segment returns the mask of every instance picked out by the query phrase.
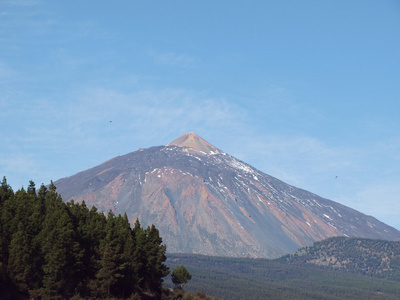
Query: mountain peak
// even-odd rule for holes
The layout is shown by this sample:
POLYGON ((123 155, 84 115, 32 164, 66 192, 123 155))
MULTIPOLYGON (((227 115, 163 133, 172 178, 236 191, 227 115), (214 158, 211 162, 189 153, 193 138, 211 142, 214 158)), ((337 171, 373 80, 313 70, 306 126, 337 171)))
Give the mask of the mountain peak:
POLYGON ((317 241, 334 236, 362 237, 375 239, 400 241, 400 231, 352 209, 280 181, 223 152, 193 133, 187 133, 170 143, 168 147, 152 147, 117 157, 97 166, 69 177, 55 181, 57 191, 65 201, 73 199, 78 203, 84 201, 88 207, 94 206, 105 212, 112 210, 115 215, 126 213, 128 218, 133 222, 138 219, 145 228, 153 224, 160 229, 160 234, 168 247, 170 253, 196 253, 204 255, 275 258, 295 251, 300 247, 308 246, 317 241))
POLYGON ((184 134, 168 144, 167 145, 167 146, 176 145, 174 146, 184 147, 188 147, 201 152, 205 152, 207 154, 211 154, 214 152, 223 152, 196 134, 192 132, 188 133, 184 134))

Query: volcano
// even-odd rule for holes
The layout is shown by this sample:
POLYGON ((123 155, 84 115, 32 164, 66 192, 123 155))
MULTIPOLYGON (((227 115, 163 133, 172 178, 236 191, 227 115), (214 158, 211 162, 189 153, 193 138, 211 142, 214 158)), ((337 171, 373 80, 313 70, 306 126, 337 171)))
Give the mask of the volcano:
POLYGON ((194 133, 186 133, 167 145, 147 148, 113 158, 97 166, 66 178, 55 181, 58 192, 65 201, 85 202, 89 207, 94 206, 105 212, 111 210, 118 215, 126 213, 132 224, 137 218, 143 226, 154 224, 159 230, 169 253, 193 253, 218 256, 275 258, 294 251, 301 247, 310 245, 314 242, 335 236, 359 237, 400 241, 400 232, 370 216, 361 213, 348 207, 285 183, 254 168, 217 148, 194 133))

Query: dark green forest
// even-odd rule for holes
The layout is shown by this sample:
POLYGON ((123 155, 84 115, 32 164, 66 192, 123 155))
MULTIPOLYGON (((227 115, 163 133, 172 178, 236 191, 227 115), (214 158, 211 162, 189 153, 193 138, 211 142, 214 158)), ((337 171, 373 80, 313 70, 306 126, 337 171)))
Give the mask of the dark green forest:
POLYGON ((279 260, 286 263, 299 265, 307 263, 327 267, 333 269, 338 269, 350 272, 363 274, 381 278, 385 278, 393 280, 400 281, 400 242, 382 240, 359 238, 333 237, 322 241, 316 242, 311 246, 302 248, 292 254, 281 257, 279 260))
MULTIPOLYGON (((366 273, 357 268, 344 270, 326 265, 319 265, 298 259, 291 261, 289 256, 275 260, 242 258, 215 257, 199 255, 181 254, 168 254, 167 265, 172 269, 183 264, 192 275, 192 279, 184 287, 190 291, 203 290, 208 294, 226 299, 240 300, 263 299, 400 299, 400 278, 393 275, 399 271, 399 266, 393 263, 393 272, 388 273, 384 276, 380 273, 366 273)), ((347 250, 343 248, 343 256, 349 250, 361 266, 374 264, 368 262, 368 255, 361 259, 362 255, 349 245, 347 250)), ((166 284, 173 286, 167 277, 166 284)), ((350 243, 358 244, 356 240, 350 240, 350 243)), ((371 240, 367 243, 378 243, 378 241, 371 240)), ((338 243, 344 242, 340 237, 338 243)), ((381 245, 387 245, 383 240, 381 245)), ((394 242, 386 242, 390 244, 397 244, 394 242)), ((349 255, 348 260, 353 259, 349 255)))
POLYGON ((43 185, 36 191, 35 184, 31 181, 27 189, 22 188, 14 193, 4 177, 0 187, 0 298, 7 299, 29 298, 33 299, 106 298, 153 298, 158 300, 161 296, 163 278, 170 272, 165 263, 166 246, 162 244, 158 229, 153 226, 143 229, 138 220, 132 228, 126 215, 115 215, 110 211, 107 216, 93 207, 89 209, 84 203, 63 202, 53 183, 47 188, 43 185))

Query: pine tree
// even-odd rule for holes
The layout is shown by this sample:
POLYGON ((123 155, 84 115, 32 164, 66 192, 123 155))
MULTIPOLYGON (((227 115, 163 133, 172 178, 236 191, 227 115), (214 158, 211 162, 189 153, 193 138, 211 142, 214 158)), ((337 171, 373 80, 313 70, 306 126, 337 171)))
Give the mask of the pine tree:
MULTIPOLYGON (((26 230, 31 239, 31 264, 34 271, 30 280, 30 290, 31 298, 35 298, 35 295, 40 295, 40 289, 42 285, 43 272, 44 258, 42 252, 41 246, 42 242, 40 239, 44 221, 46 213, 44 199, 35 194, 30 194, 28 191, 28 196, 32 198, 33 203, 32 208, 32 212, 28 219, 28 224, 26 230)), ((42 186, 40 191, 43 191, 44 186, 42 186)))
POLYGON ((135 276, 136 289, 140 292, 146 290, 147 272, 147 259, 145 246, 146 246, 147 235, 144 229, 141 228, 139 220, 137 219, 133 230, 135 239, 135 247, 133 255, 132 263, 135 276))
POLYGON ((147 239, 145 247, 145 251, 147 256, 147 285, 149 290, 154 292, 158 295, 162 294, 161 293, 161 289, 163 280, 162 278, 169 274, 168 267, 164 263, 167 259, 165 255, 166 250, 166 246, 162 244, 162 239, 159 235, 159 232, 153 224, 151 227, 147 228, 147 239))
POLYGON ((9 247, 12 237, 12 221, 15 214, 14 199, 14 193, 11 187, 7 183, 5 175, 0 186, 0 279, 1 283, 0 286, 7 284, 9 276, 8 275, 7 270, 9 247))
POLYGON ((34 184, 31 180, 28 193, 22 188, 15 193, 12 197, 7 199, 3 204, 0 218, 2 223, 5 222, 6 226, 1 226, 1 244, 5 246, 5 251, 1 251, 4 260, 3 266, 7 267, 9 275, 19 288, 23 292, 31 291, 40 287, 41 283, 41 275, 39 271, 41 266, 38 262, 40 258, 40 248, 34 241, 40 230, 41 221, 34 218, 39 214, 35 213, 35 208, 38 201, 34 189, 34 184))
POLYGON ((46 217, 44 221, 43 228, 40 234, 41 248, 44 257, 43 272, 44 270, 43 283, 43 296, 50 297, 59 298, 63 296, 71 296, 73 285, 71 282, 74 278, 74 268, 80 256, 79 246, 75 240, 74 229, 72 221, 68 213, 66 206, 62 201, 61 197, 57 194, 54 184, 51 182, 45 201, 46 207, 46 217))
POLYGON ((24 227, 27 227, 28 225, 29 218, 33 212, 34 200, 34 196, 29 194, 22 188, 16 192, 14 196, 13 206, 13 210, 14 214, 10 224, 12 233, 18 230, 19 223, 22 223, 24 227))
POLYGON ((30 179, 28 188, 27 190, 28 194, 35 195, 33 194, 37 194, 36 193, 35 183, 31 180, 30 179))
POLYGON ((111 287, 117 282, 118 276, 118 267, 116 263, 117 259, 117 255, 110 245, 106 245, 103 252, 101 263, 101 268, 96 276, 99 282, 99 291, 101 296, 106 297, 111 296, 111 287))
POLYGON ((172 271, 171 278, 175 286, 175 288, 182 288, 182 285, 187 283, 190 279, 191 281, 192 276, 188 271, 183 265, 179 265, 181 266, 178 266, 172 271))
POLYGON ((49 231, 42 247, 45 263, 43 266, 44 274, 43 281, 43 285, 46 295, 51 296, 57 296, 62 295, 71 297, 76 283, 75 272, 82 256, 81 250, 78 243, 75 240, 75 236, 72 222, 65 208, 66 207, 60 207, 58 212, 54 214, 57 220, 50 218, 47 224, 45 220, 44 230, 49 231), (51 230, 46 226, 50 226, 53 225, 51 230))
POLYGON ((34 271, 34 267, 32 264, 32 247, 30 239, 21 221, 18 226, 18 230, 14 233, 10 244, 9 251, 8 268, 11 279, 14 281, 19 288, 21 292, 25 293, 29 292, 32 279, 34 271))
POLYGON ((4 202, 9 199, 13 197, 14 194, 12 189, 10 185, 8 185, 7 181, 5 175, 0 186, 0 208, 4 202))
POLYGON ((11 234, 9 223, 12 218, 12 213, 8 209, 9 205, 7 203, 13 202, 14 193, 10 186, 7 183, 5 175, 0 186, 0 296, 1 298, 2 291, 6 291, 6 288, 10 289, 10 284, 9 277, 7 272, 8 256, 8 250, 11 240, 12 232, 11 234))
POLYGON ((116 218, 114 214, 110 211, 107 217, 106 232, 105 230, 106 236, 101 242, 100 249, 102 254, 101 261, 101 267, 96 276, 98 280, 100 294, 103 296, 110 296, 113 290, 112 289, 114 285, 118 285, 119 281, 124 275, 122 271, 123 267, 123 262, 121 253, 122 251, 122 246, 119 240, 116 229, 116 218))
POLYGON ((91 264, 90 258, 91 254, 88 240, 90 237, 86 232, 86 224, 88 223, 89 211, 84 201, 82 204, 76 203, 72 200, 66 204, 68 213, 71 219, 73 225, 75 245, 73 250, 74 258, 74 265, 71 271, 73 278, 71 278, 70 283, 75 289, 75 291, 83 296, 89 295, 89 290, 88 286, 90 279, 94 277, 95 272, 91 271, 93 267, 91 264))
POLYGON ((48 191, 46 187, 45 188, 44 184, 42 184, 37 194, 38 194, 39 199, 43 202, 45 201, 47 192, 48 191))
POLYGON ((127 297, 132 294, 135 290, 135 276, 133 266, 133 258, 135 245, 134 241, 133 232, 126 214, 125 213, 123 217, 120 215, 116 218, 115 227, 116 233, 118 237, 120 243, 122 247, 120 253, 121 263, 119 266, 120 271, 122 275, 114 289, 119 292, 118 296, 123 298, 127 297))
POLYGON ((96 272, 100 267, 99 262, 101 258, 100 242, 104 239, 106 234, 105 230, 107 222, 107 220, 103 213, 99 213, 94 205, 90 210, 87 219, 86 223, 84 225, 83 237, 85 241, 86 245, 87 253, 89 256, 87 261, 92 268, 90 274, 94 276, 96 272))

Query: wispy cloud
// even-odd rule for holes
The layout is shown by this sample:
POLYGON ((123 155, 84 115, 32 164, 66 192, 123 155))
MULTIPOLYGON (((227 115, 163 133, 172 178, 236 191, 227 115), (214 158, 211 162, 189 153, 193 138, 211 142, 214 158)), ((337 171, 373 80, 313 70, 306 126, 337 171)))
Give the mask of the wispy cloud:
POLYGON ((100 88, 86 91, 75 104, 70 106, 69 113, 76 124, 87 124, 91 122, 108 122, 113 119, 113 126, 118 126, 121 135, 128 134, 140 136, 148 141, 163 140, 172 136, 178 132, 200 129, 207 131, 216 130, 233 126, 241 117, 241 113, 233 104, 229 104, 226 100, 211 98, 206 95, 178 89, 150 90, 139 91, 135 93, 126 94, 115 91, 100 88))
POLYGON ((0 28, 16 28, 35 31, 36 29, 35 25, 47 23, 47 18, 43 19, 39 19, 35 17, 42 17, 46 14, 40 9, 41 5, 41 1, 31 0, 12 0, 8 1, 4 0, 0 2, 0 14, 2 17, 0 21, 0 28), (28 27, 27 25, 32 25, 32 27, 28 27))
POLYGON ((183 90, 166 89, 157 91, 146 90, 133 93, 123 93, 113 90, 98 88, 75 92, 65 95, 56 95, 57 100, 50 98, 37 98, 24 102, 23 96, 19 101, 5 102, 9 115, 14 115, 14 134, 7 143, 22 146, 29 152, 29 148, 40 149, 53 152, 55 156, 59 155, 65 157, 79 149, 86 151, 102 152, 104 157, 111 154, 110 145, 118 145, 115 151, 126 153, 141 147, 152 146, 158 143, 168 143, 178 135, 190 131, 194 131, 205 136, 216 137, 230 130, 237 128, 243 123, 244 115, 239 108, 223 99, 212 98, 206 95, 183 90))
POLYGON ((397 213, 400 211, 400 201, 398 201, 398 196, 400 193, 400 187, 398 183, 400 179, 395 177, 388 180, 388 179, 372 181, 368 181, 361 185, 353 186, 354 191, 349 191, 345 196, 339 197, 335 200, 340 202, 364 213, 373 216, 381 221, 386 223, 399 229, 400 227, 400 220, 397 213))
POLYGON ((38 5, 41 1, 37 0, 2 0, 1 3, 2 5, 19 6, 34 6, 38 5))
POLYGON ((153 50, 149 51, 149 56, 158 64, 177 67, 178 66, 183 67, 187 67, 194 63, 194 59, 188 55, 186 54, 181 53, 167 52, 159 53, 153 50))
POLYGON ((365 186, 359 190, 355 194, 355 199, 354 204, 361 210, 367 211, 366 213, 380 216, 387 215, 397 215, 400 210, 400 202, 396 200, 400 194, 400 187, 398 183, 399 178, 394 178, 390 181, 378 182, 371 186, 365 186))
POLYGON ((395 136, 384 140, 379 143, 378 144, 376 148, 379 153, 383 153, 388 156, 392 158, 400 164, 400 136, 395 136))
POLYGON ((14 188, 17 189, 23 186, 27 186, 30 180, 35 180, 38 178, 43 178, 42 168, 40 168, 40 164, 33 154, 22 152, 17 150, 12 152, 10 151, 5 152, 1 151, 0 154, 0 164, 1 178, 6 175, 8 183, 14 188))
POLYGON ((18 72, 10 67, 5 63, 0 61, 0 82, 2 83, 8 80, 9 79, 16 78, 14 77, 18 75, 18 72))
POLYGON ((248 161, 252 161, 266 172, 271 172, 276 176, 293 184, 301 186, 306 179, 306 174, 331 173, 327 176, 333 177, 346 168, 353 162, 356 150, 348 148, 342 148, 329 146, 322 141, 310 136, 292 135, 273 135, 267 132, 263 133, 257 132, 243 138, 241 150, 237 151, 237 155, 243 159, 248 161), (302 171, 302 168, 307 168, 307 171, 302 171))

